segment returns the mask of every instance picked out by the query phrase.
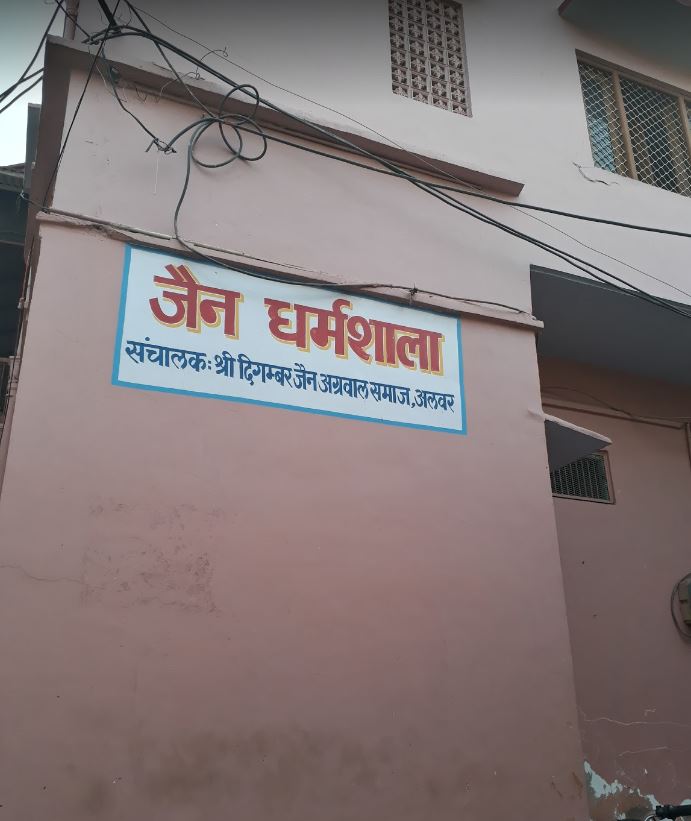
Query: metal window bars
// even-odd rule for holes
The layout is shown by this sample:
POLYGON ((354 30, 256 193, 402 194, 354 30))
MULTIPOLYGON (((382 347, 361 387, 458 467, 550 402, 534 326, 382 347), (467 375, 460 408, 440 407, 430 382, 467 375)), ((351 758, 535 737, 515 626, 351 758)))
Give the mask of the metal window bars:
POLYGON ((550 473, 551 486, 553 495, 584 500, 612 503, 613 499, 610 490, 608 472, 605 455, 600 452, 577 460, 550 473))
POLYGON ((467 74, 462 13, 461 5, 449 0, 389 0, 392 88, 396 94, 465 115, 470 115, 470 104, 466 80, 467 74))
POLYGON ((636 179, 673 192, 691 196, 691 103, 683 94, 674 94, 642 83, 618 72, 579 61, 579 71, 594 164, 606 170, 636 179))

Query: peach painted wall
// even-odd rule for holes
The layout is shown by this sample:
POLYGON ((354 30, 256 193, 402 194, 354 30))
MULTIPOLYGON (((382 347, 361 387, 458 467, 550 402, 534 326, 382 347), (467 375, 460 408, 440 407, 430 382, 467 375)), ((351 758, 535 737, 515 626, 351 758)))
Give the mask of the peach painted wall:
MULTIPOLYGON (((387 0, 311 0, 248 2, 244 0, 197 0, 194 6, 162 0, 149 0, 141 6, 179 31, 214 49, 226 48, 235 66, 147 17, 150 28, 240 83, 255 83, 268 100, 325 124, 353 130, 385 144, 391 140, 427 158, 442 159, 525 182, 523 202, 631 222, 686 231, 691 221, 691 199, 594 167, 577 67, 576 49, 691 93, 691 74, 654 60, 567 22, 558 15, 559 0, 463 0, 472 117, 466 117, 392 94, 387 0), (360 125, 310 101, 322 103, 357 120, 360 125)), ((538 213, 542 223, 528 215, 467 200, 531 234, 589 260, 646 290, 677 301, 691 302, 688 268, 681 264, 688 254, 686 240, 629 232, 538 213)), ((518 259, 558 268, 565 264, 494 232, 489 245, 491 269, 498 267, 491 261, 508 252, 518 259)), ((152 43, 129 37, 109 42, 106 53, 113 58, 163 64, 152 43)), ((101 31, 107 24, 95 0, 80 0, 80 23, 89 31, 101 31)), ((132 141, 149 142, 131 120, 126 127, 132 141)), ((484 229, 471 224, 469 235, 478 230, 477 246, 485 246, 484 229)), ((189 71, 192 65, 173 56, 180 71, 189 71)), ((126 23, 129 16, 123 6, 117 16, 126 23)), ((113 111, 125 122, 125 113, 113 111)))
POLYGON ((482 812, 489 802, 497 813, 583 819, 582 768, 559 560, 548 485, 533 333, 466 318, 464 336, 469 436, 454 436, 281 410, 112 387, 110 377, 123 255, 122 243, 79 230, 45 225, 0 511, 2 609, 3 805, 12 821, 145 818, 149 821, 315 819, 453 819, 482 812))
POLYGON ((691 799, 691 774, 688 738, 691 716, 686 683, 691 673, 691 647, 676 634, 670 614, 670 594, 677 581, 691 571, 688 537, 691 532, 691 467, 685 432, 678 422, 661 420, 655 425, 599 415, 608 410, 577 391, 585 391, 606 403, 640 415, 660 417, 688 416, 691 390, 555 360, 545 360, 540 367, 546 410, 612 438, 609 456, 615 503, 611 505, 555 498, 555 503, 585 757, 594 771, 591 814, 596 821, 611 819, 617 812, 635 817, 651 806, 645 795, 669 804, 691 799), (585 410, 550 409, 554 402, 580 404, 585 410))

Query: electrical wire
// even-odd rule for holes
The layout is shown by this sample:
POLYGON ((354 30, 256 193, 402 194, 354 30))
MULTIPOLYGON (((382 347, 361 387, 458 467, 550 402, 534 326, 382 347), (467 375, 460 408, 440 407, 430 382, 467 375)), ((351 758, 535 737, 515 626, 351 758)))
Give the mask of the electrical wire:
MULTIPOLYGON (((205 50, 205 55, 200 59, 204 59, 209 55, 213 54, 219 57, 229 64, 243 71, 258 80, 276 89, 335 114, 361 127, 391 144, 395 147, 405 151, 404 147, 389 137, 366 124, 339 110, 273 82, 229 58, 227 51, 227 47, 223 49, 212 49, 208 46, 176 29, 150 12, 141 8, 130 2, 129 7, 154 20, 175 34, 199 46, 205 50)), ((465 185, 477 187, 470 183, 462 181, 440 168, 421 155, 416 154, 415 156, 436 172, 465 185)))
MULTIPOLYGON (((131 3, 127 3, 143 24, 140 12, 152 18, 173 32, 206 49, 202 61, 210 54, 216 54, 230 64, 272 86, 341 116, 370 131, 398 148, 403 148, 389 137, 344 113, 274 83, 255 73, 238 63, 229 59, 227 53, 218 54, 218 50, 212 50, 200 42, 178 31, 157 17, 142 9, 138 9, 131 3)), ((494 202, 518 209, 527 209, 595 222, 602 222, 620 227, 651 231, 683 237, 691 237, 691 233, 681 232, 669 229, 659 229, 608 220, 517 202, 512 202, 470 190, 462 190, 441 184, 429 183, 430 186, 438 190, 448 190, 494 202)), ((600 255, 691 299, 691 293, 656 276, 584 242, 576 237, 531 213, 525 213, 532 219, 566 237, 572 241, 592 252, 600 255)), ((429 167, 467 188, 469 184, 429 162, 423 156, 415 155, 429 167)), ((355 165, 382 173, 392 173, 384 169, 378 169, 351 161, 355 165)), ((313 151, 323 156, 347 162, 344 158, 324 152, 313 151)), ((167 59, 168 66, 175 72, 176 79, 192 94, 191 90, 181 79, 167 59)), ((312 149, 287 141, 282 141, 286 144, 307 151, 312 149)), ((268 139, 277 140, 272 136, 267 134, 268 139)), ((158 52, 163 53, 161 49, 157 44, 158 52)), ((150 28, 144 24, 150 34, 150 28)))
MULTIPOLYGON (((270 86, 339 116, 363 128, 388 142, 395 147, 405 151, 403 146, 388 136, 364 123, 341 111, 276 83, 252 71, 243 65, 230 59, 227 54, 220 53, 197 40, 171 26, 151 13, 128 1, 130 8, 154 20, 172 32, 205 49, 207 54, 214 54, 228 63, 270 86)), ((577 220, 602 224, 610 226, 685 238, 691 238, 691 232, 687 232, 624 222, 515 201, 511 201, 474 190, 469 190, 458 193, 519 209, 530 210, 577 220)), ((472 184, 448 172, 421 155, 415 153, 416 157, 435 172, 455 181, 459 184, 475 188, 472 184)), ((555 226, 545 223, 556 230, 555 226)), ((433 186, 442 189, 442 185, 433 186)))
MULTIPOLYGON (((183 87, 191 98, 208 116, 213 117, 214 113, 202 102, 198 98, 184 81, 169 59, 160 45, 155 44, 157 50, 169 69, 174 75, 176 79, 183 87)), ((132 4, 127 3, 130 13, 135 15, 146 32, 152 34, 150 29, 136 8, 132 4)))
MULTIPOLYGON (((68 129, 59 152, 56 162, 44 192, 41 204, 31 203, 38 209, 45 208, 51 187, 56 176, 78 114, 99 57, 105 44, 101 43, 91 63, 84 86, 76 106, 68 129)), ((22 302, 26 304, 26 296, 28 292, 36 237, 33 235, 24 273, 22 302)), ((56 8, 46 29, 35 54, 25 72, 26 74, 36 58, 47 36, 59 9, 77 25, 76 21, 67 12, 62 5, 61 0, 56 0, 56 8)), ((18 351, 26 323, 25 314, 22 314, 17 330, 15 344, 15 351, 18 351)), ((14 378, 14 371, 19 362, 19 357, 15 357, 12 370, 10 374, 10 380, 14 378)), ((116 11, 120 4, 121 0, 117 0, 116 11)), ((19 196, 26 198, 22 191, 19 196)), ((9 400, 9 396, 6 396, 6 404, 9 400)))
MULTIPOLYGON (((324 280, 325 271, 318 271, 283 261, 259 258, 235 250, 209 247, 197 242, 192 242, 194 258, 200 255, 199 248, 207 248, 231 255, 237 255, 249 258, 255 262, 292 269, 299 273, 300 279, 282 279, 274 274, 264 275, 255 268, 245 267, 240 263, 223 263, 219 266, 257 278, 294 285, 303 285, 333 291, 358 293, 377 289, 396 290, 406 292, 409 301, 419 294, 467 304, 502 308, 532 320, 533 316, 523 309, 501 302, 459 296, 422 289, 416 286, 402 285, 391 283, 343 283, 334 279, 324 280), (320 278, 308 282, 304 281, 306 275, 314 275, 320 278)), ((174 235, 167 235, 141 228, 47 206, 42 206, 28 197, 24 192, 19 196, 44 213, 65 217, 95 228, 105 228, 130 234, 137 234, 161 240, 178 240, 174 235)), ((435 311, 445 312, 444 308, 423 302, 425 308, 435 311)), ((181 254, 186 257, 191 253, 188 249, 181 254)), ((208 257, 217 266, 217 259, 208 257)))
MULTIPOLYGON (((400 176, 396 173, 385 168, 379 168, 328 152, 315 149, 296 142, 265 133, 265 138, 303 151, 351 165, 362 169, 390 176, 400 176)), ((527 214, 532 218, 549 228, 556 231, 591 251, 602 255, 685 296, 691 298, 690 293, 647 272, 595 248, 551 224, 533 215, 527 214)), ((160 150, 167 151, 161 140, 154 135, 130 110, 125 107, 114 86, 112 92, 119 104, 143 129, 153 139, 148 148, 155 144, 160 150)), ((450 191, 461 195, 470 193, 446 184, 428 183, 431 188, 442 191, 450 191)), ((187 87, 180 75, 176 71, 175 76, 182 85, 187 87)), ((245 130, 239 125, 240 130, 245 130)))
MULTIPOLYGON (((332 142, 373 160, 443 203, 517 238, 521 239, 562 260, 596 280, 682 316, 691 318, 690 314, 668 301, 655 296, 596 265, 509 226, 433 188, 427 183, 404 171, 393 163, 363 148, 317 124, 284 110, 275 104, 260 97, 256 89, 248 84, 238 84, 219 72, 173 44, 149 31, 131 26, 119 26, 107 35, 99 35, 101 44, 107 39, 135 36, 147 39, 203 69, 238 91, 253 98, 257 102, 309 128, 332 142), (618 287, 614 282, 621 283, 618 287)), ((187 177, 183 198, 189 182, 187 177)), ((176 210, 179 216, 181 202, 176 210)), ((169 145, 180 135, 176 135, 169 145)))
POLYGON ((35 71, 27 75, 21 79, 16 81, 13 85, 0 94, 0 103, 5 99, 19 87, 19 86, 28 81, 43 73, 44 69, 40 68, 35 71))
POLYGON ((122 110, 130 116, 151 139, 149 146, 146 150, 149 151, 152 146, 154 146, 165 153, 175 152, 173 148, 169 148, 162 140, 144 124, 142 120, 133 113, 125 104, 118 92, 117 87, 117 79, 115 75, 116 69, 105 60, 106 72, 105 76, 97 64, 97 70, 108 87, 110 85, 111 92, 122 110))
POLYGON ((31 90, 42 82, 42 76, 40 76, 34 82, 24 89, 18 94, 8 103, 0 109, 0 115, 9 109, 21 98, 31 91, 31 90))
POLYGON ((37 47, 30 61, 16 82, 11 86, 0 94, 0 101, 4 100, 16 88, 27 79, 27 75, 38 57, 47 37, 59 10, 57 7, 53 13, 44 31, 37 47))
MULTIPOLYGON (((46 204, 52 185, 55 179, 61 163, 70 137, 90 82, 97 65, 98 60, 105 46, 106 39, 104 38, 99 45, 97 50, 91 62, 83 88, 79 97, 69 126, 61 147, 54 167, 45 189, 42 200, 42 206, 46 204)), ((122 0, 117 0, 115 11, 116 12, 122 0)))
MULTIPOLYGON (((691 315, 665 300, 654 296, 609 272, 572 254, 562 251, 536 238, 518 231, 459 201, 432 188, 426 183, 401 169, 394 164, 370 152, 314 123, 285 111, 269 101, 259 98, 262 104, 306 126, 337 143, 345 146, 379 163, 399 177, 406 179, 417 187, 450 206, 472 216, 509 234, 524 240, 552 254, 601 282, 611 285, 601 274, 625 286, 622 290, 673 312, 687 317, 691 315)), ((241 86, 175 46, 154 35, 153 36, 160 44, 208 71, 233 87, 247 89, 247 85, 241 86)), ((141 36, 151 40, 151 34, 129 27, 125 32, 122 27, 111 37, 132 36, 141 36)))
POLYGON ((691 416, 648 416, 644 414, 637 414, 625 409, 612 404, 596 395, 586 391, 566 386, 558 386, 546 385, 540 387, 543 393, 558 391, 569 393, 586 397, 594 401, 603 407, 626 416, 633 420, 643 420, 654 419, 658 421, 677 422, 681 422, 680 429, 683 428, 683 423, 691 423, 691 416))
MULTIPOLYGON (((628 263, 591 246, 550 223, 531 214, 526 215, 591 251, 601 255, 673 290, 691 299, 691 293, 684 290, 666 281, 628 263)), ((316 149, 312 147, 267 133, 266 136, 268 140, 286 145, 302 151, 357 167, 368 171, 391 176, 397 176, 394 172, 363 163, 340 155, 316 149)), ((449 191, 461 195, 469 195, 469 192, 445 184, 429 183, 430 187, 442 191, 449 191)))
MULTIPOLYGON (((233 86, 221 103, 218 116, 212 113, 186 127, 165 144, 135 115, 126 107, 117 92, 113 68, 108 64, 107 79, 98 68, 98 61, 105 48, 111 23, 120 4, 119 0, 115 10, 109 17, 109 26, 103 34, 90 68, 54 170, 46 190, 42 204, 33 202, 25 195, 21 196, 40 210, 55 211, 46 205, 47 194, 57 171, 94 69, 98 69, 104 80, 110 83, 114 96, 123 110, 132 117, 152 139, 152 144, 166 153, 175 152, 174 143, 190 130, 194 130, 188 145, 185 181, 174 214, 175 239, 190 253, 221 267, 230 268, 227 263, 204 253, 183 239, 180 235, 178 224, 180 210, 189 184, 192 163, 208 168, 219 168, 239 159, 252 162, 257 161, 265 155, 267 146, 263 130, 250 117, 224 114, 223 109, 230 96, 238 91, 248 93, 255 98, 255 114, 261 100, 254 86, 229 84, 233 86), (231 153, 230 157, 218 163, 208 163, 198 158, 195 153, 196 146, 203 133, 214 124, 218 125, 221 138, 231 153), (252 125, 252 131, 264 141, 262 150, 256 156, 249 156, 242 151, 244 143, 239 128, 246 129, 252 125), (231 145, 226 136, 224 129, 230 127, 238 140, 238 147, 231 145)), ((384 283, 359 283, 355 285, 313 282, 311 286, 331 290, 335 287, 342 291, 356 291, 382 288, 407 291, 411 298, 418 293, 466 303, 504 308, 518 314, 530 316, 528 312, 514 306, 489 300, 471 299, 433 292, 415 287, 384 283)), ((274 276, 262 274, 252 269, 233 264, 232 268, 258 278, 295 284, 296 280, 292 279, 281 280, 274 276)), ((185 85, 184 81, 171 66, 180 83, 185 85)), ((166 63, 170 65, 166 55, 162 53, 166 63)))

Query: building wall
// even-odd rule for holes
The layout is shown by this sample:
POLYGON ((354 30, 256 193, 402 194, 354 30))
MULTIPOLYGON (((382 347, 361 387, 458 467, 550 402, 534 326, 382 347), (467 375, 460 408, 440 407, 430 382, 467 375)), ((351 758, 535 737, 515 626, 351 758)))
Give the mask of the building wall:
MULTIPOLYGON (((15 629, 3 632, 3 698, 7 720, 3 804, 17 821, 134 818, 213 821, 233 815, 255 819, 450 819, 485 811, 489 795, 496 812, 583 818, 585 810, 581 755, 557 542, 548 481, 533 328, 464 315, 463 336, 469 434, 456 436, 260 407, 126 389, 110 384, 124 246, 111 233, 43 221, 40 228, 40 252, 0 507, 2 610, 15 629)), ((465 295, 505 292, 526 300, 528 269, 457 232, 446 210, 433 217, 397 182, 278 148, 261 164, 195 174, 182 220, 185 236, 223 247, 304 265, 344 281, 392 280, 465 295)), ((58 175, 54 206, 166 233, 185 169, 182 156, 145 155, 102 82, 89 86, 58 175)), ((129 93, 129 105, 172 131, 189 121, 189 107, 129 93)), ((78 72, 69 91, 73 100, 85 81, 78 72)))
POLYGON ((691 465, 685 429, 674 417, 688 417, 690 390, 557 360, 541 361, 540 374, 547 411, 608 436, 613 440, 608 450, 615 501, 614 505, 555 498, 555 504, 585 758, 592 771, 590 779, 591 817, 603 821, 617 815, 635 816, 654 803, 680 803, 691 796, 688 734, 691 712, 684 683, 691 672, 691 646, 677 635, 670 613, 670 594, 677 581, 691 571, 688 546, 691 518, 688 501, 691 494, 691 465), (611 412, 605 403, 635 414, 659 418, 656 423, 642 423, 611 412), (566 410, 568 403, 579 405, 582 410, 566 410))
MULTIPOLYGON (((585 817, 585 792, 554 513, 548 482, 534 338, 531 329, 464 316, 464 355, 469 433, 460 437, 113 387, 110 380, 123 246, 114 235, 45 223, 0 510, 3 545, 2 601, 17 629, 6 634, 4 695, 13 747, 5 804, 17 817, 186 819, 244 818, 443 819, 487 812, 574 818, 585 817)), ((574 54, 576 46, 645 71, 643 61, 586 38, 560 19, 551 3, 503 4, 468 0, 466 18, 473 118, 464 118, 398 98, 390 92, 386 3, 327 4, 307 10, 250 4, 241 15, 228 4, 197 4, 193 21, 178 3, 147 7, 214 48, 230 43, 232 58, 353 115, 413 150, 526 181, 526 200, 684 228, 690 200, 592 169, 574 54)), ((212 171, 194 170, 181 218, 181 233, 190 239, 339 282, 384 282, 424 288, 467 299, 493 300, 529 310, 529 264, 552 264, 551 258, 433 201, 406 184, 272 144, 264 161, 212 171)), ((167 235, 185 174, 185 153, 159 154, 96 76, 84 98, 57 176, 54 207, 167 235)), ((572 236, 684 287, 681 243, 568 224, 572 236)), ((125 85, 127 106, 157 134, 168 138, 198 115, 192 107, 125 85)), ((574 250, 583 248, 523 213, 488 204, 486 211, 574 250)), ((587 735, 592 767, 611 781, 619 750, 602 758, 587 735)), ((343 120, 272 90, 272 98, 342 127, 343 120)), ((589 733, 604 732, 595 693, 593 705, 581 699, 589 733)), ((66 122, 84 88, 85 73, 73 73, 66 122)), ((199 148, 209 160, 223 157, 210 133, 199 148)), ((103 22, 82 2, 80 24, 99 29, 103 22)), ((108 45, 107 54, 133 57, 132 40, 108 45)), ((643 274, 619 270, 646 287, 654 286, 643 274)), ((150 49, 135 59, 161 61, 150 49)))
POLYGON ((463 326, 470 435, 454 436, 274 409, 118 388, 109 384, 124 246, 113 240, 66 227, 45 226, 0 512, 3 619, 14 627, 2 633, 5 756, 3 802, 13 819, 56 818, 226 819, 229 815, 255 819, 450 819, 479 813, 490 799, 496 811, 583 818, 582 770, 559 561, 546 468, 532 332, 466 318, 463 326))
MULTIPOLYGON (((691 219, 691 198, 661 190, 593 167, 575 54, 576 49, 690 91, 691 75, 628 50, 563 20, 557 13, 558 0, 467 0, 463 3, 473 117, 465 117, 394 95, 391 90, 387 0, 363 0, 290 3, 199 0, 192 15, 188 5, 149 0, 147 9, 175 29, 215 49, 229 48, 230 59, 272 82, 353 117, 359 124, 260 80, 212 54, 204 59, 237 82, 253 82, 268 99, 320 122, 356 131, 386 144, 388 138, 427 158, 440 158, 525 182, 523 201, 619 220, 686 230, 691 219)), ((529 217, 468 200, 521 229, 591 261, 647 290, 685 303, 691 298, 645 275, 650 274, 689 293, 687 273, 678 265, 686 250, 685 240, 630 232, 538 214, 558 231, 529 217), (559 229, 613 258, 604 257, 562 234, 559 229)), ((107 44, 108 56, 162 63, 152 44, 127 37, 107 44)), ((88 30, 103 29, 105 22, 95 0, 81 0, 80 19, 88 30)), ((201 58, 202 48, 147 18, 153 30, 201 58)), ((552 267, 564 265, 508 238, 511 252, 552 267)), ((505 246, 498 234, 493 242, 497 253, 505 246)), ((132 139, 137 139, 135 123, 128 124, 132 139)), ((182 71, 192 66, 175 60, 182 71)), ((123 10, 118 14, 125 22, 129 15, 123 10)))

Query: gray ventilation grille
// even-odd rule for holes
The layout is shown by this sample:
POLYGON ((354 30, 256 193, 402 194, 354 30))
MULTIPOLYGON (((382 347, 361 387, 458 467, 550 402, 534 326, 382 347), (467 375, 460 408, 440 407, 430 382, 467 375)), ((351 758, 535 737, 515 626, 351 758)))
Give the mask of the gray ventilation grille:
POLYGON ((396 94, 461 114, 470 115, 462 11, 461 6, 451 0, 389 0, 392 88, 396 94))
POLYGON ((597 453, 580 459, 550 473, 552 493, 557 496, 611 503, 613 500, 610 488, 605 454, 597 453))

